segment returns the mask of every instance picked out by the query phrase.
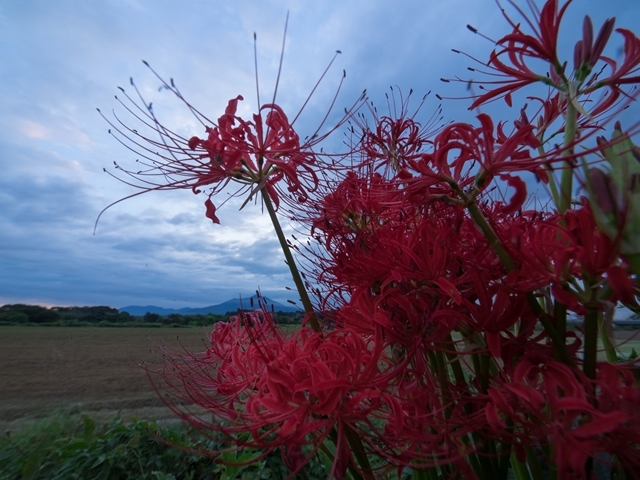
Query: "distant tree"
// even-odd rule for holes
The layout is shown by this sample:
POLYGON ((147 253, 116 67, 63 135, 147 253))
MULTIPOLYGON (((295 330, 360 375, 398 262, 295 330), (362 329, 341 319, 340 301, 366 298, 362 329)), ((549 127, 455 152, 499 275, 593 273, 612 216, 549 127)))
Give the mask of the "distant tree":
POLYGON ((5 322, 13 324, 23 324, 29 322, 29 316, 25 313, 17 311, 2 311, 0 314, 0 322, 5 322))
POLYGON ((161 316, 157 313, 147 312, 144 316, 143 318, 145 323, 159 323, 160 321, 161 316))
POLYGON ((60 319, 60 315, 57 311, 48 309, 40 306, 36 306, 19 304, 13 305, 5 305, 0 308, 0 312, 18 312, 27 315, 29 323, 51 323, 60 319))

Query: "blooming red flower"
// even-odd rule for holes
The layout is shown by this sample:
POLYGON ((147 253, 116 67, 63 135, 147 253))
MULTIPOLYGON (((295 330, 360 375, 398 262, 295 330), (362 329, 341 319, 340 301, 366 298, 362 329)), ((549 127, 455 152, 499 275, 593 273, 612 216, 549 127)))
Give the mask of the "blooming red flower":
POLYGON ((615 60, 605 56, 600 57, 610 68, 611 72, 609 76, 605 78, 596 78, 585 89, 586 92, 594 91, 604 86, 608 88, 607 94, 597 101, 589 113, 594 117, 608 111, 618 103, 627 102, 622 105, 628 104, 632 100, 637 97, 638 93, 632 90, 624 91, 620 86, 627 85, 636 85, 640 83, 640 75, 636 75, 640 69, 640 39, 632 32, 626 29, 619 28, 615 30, 624 37, 624 59, 620 67, 615 60))
POLYGON ((339 122, 325 133, 317 131, 302 142, 282 108, 274 103, 260 105, 252 120, 246 120, 236 115, 239 101, 244 98, 240 95, 230 100, 223 115, 219 117, 217 123, 210 120, 186 101, 172 81, 168 83, 154 72, 162 84, 162 88, 171 91, 190 111, 205 128, 206 138, 202 139, 195 135, 187 139, 161 124, 155 115, 151 104, 146 102, 132 82, 141 102, 136 102, 121 88, 127 102, 119 100, 125 108, 140 124, 138 129, 128 125, 118 118, 114 121, 104 117, 111 127, 110 132, 126 147, 140 155, 139 163, 141 169, 127 169, 114 162, 120 175, 109 173, 121 181, 142 190, 126 198, 150 191, 162 190, 189 189, 197 194, 206 189, 206 216, 215 223, 219 223, 212 197, 232 182, 241 185, 234 195, 248 194, 245 203, 263 188, 277 207, 283 198, 293 197, 295 203, 305 202, 317 185, 317 157, 312 148, 347 121, 360 106, 362 98, 358 100, 339 122))
POLYGON ((364 337, 347 328, 321 333, 302 326, 293 336, 283 336, 269 314, 255 310, 216 324, 211 335, 211 346, 205 353, 196 355, 164 350, 166 365, 161 373, 167 391, 175 400, 163 397, 171 409, 194 426, 226 434, 239 447, 263 448, 267 453, 282 446, 283 461, 295 471, 301 469, 332 431, 337 432, 337 446, 333 469, 329 478, 342 478, 348 466, 354 464, 346 436, 346 429, 359 429, 359 422, 364 422, 379 409, 385 385, 396 376, 389 373, 380 336, 364 337), (195 413, 194 404, 208 411, 214 417, 195 413), (249 438, 236 435, 249 432, 249 438), (302 451, 304 445, 312 448, 302 451))
POLYGON ((524 445, 541 443, 552 447, 553 459, 558 471, 559 478, 585 477, 585 466, 588 459, 601 450, 603 444, 619 429, 624 429, 630 415, 622 410, 614 409, 610 405, 604 411, 594 407, 587 392, 593 391, 589 380, 579 371, 540 354, 528 354, 519 359, 514 369, 509 368, 508 376, 489 391, 490 400, 485 409, 487 419, 496 433, 511 442, 515 436, 524 445), (502 417, 511 419, 508 425, 502 417))
POLYGON ((392 176, 407 167, 408 162, 416 161, 419 157, 431 144, 431 139, 442 127, 436 124, 442 119, 440 106, 431 116, 424 125, 415 119, 431 92, 425 95, 413 113, 408 112, 413 89, 406 98, 399 91, 397 95, 392 87, 391 99, 387 94, 387 100, 390 104, 388 114, 379 116, 377 109, 370 108, 373 125, 372 127, 364 115, 359 115, 353 119, 362 132, 362 138, 357 148, 361 148, 362 160, 362 165, 371 165, 374 171, 382 170, 383 174, 390 171, 392 176))
POLYGON ((624 37, 624 60, 620 66, 613 60, 607 57, 601 57, 610 67, 612 71, 611 75, 605 79, 599 80, 599 84, 610 86, 613 89, 618 90, 618 86, 622 84, 635 84, 640 83, 640 75, 632 75, 638 72, 640 64, 640 39, 631 31, 627 29, 619 28, 615 30, 624 37))
POLYGON ((584 17, 582 37, 574 47, 574 72, 566 72, 567 63, 558 58, 558 34, 565 12, 571 1, 547 0, 541 10, 532 7, 533 18, 529 18, 524 11, 511 2, 531 30, 528 34, 524 26, 505 15, 513 30, 496 42, 497 47, 491 54, 486 64, 492 71, 481 72, 491 78, 478 82, 484 93, 475 96, 470 110, 498 98, 504 98, 508 105, 512 106, 512 93, 531 84, 540 82, 558 90, 563 96, 573 103, 582 115, 588 109, 585 119, 593 124, 594 119, 617 105, 621 94, 635 96, 629 92, 623 92, 619 86, 640 83, 640 76, 635 75, 640 64, 640 40, 628 29, 616 29, 624 38, 625 59, 620 67, 610 58, 602 55, 613 30, 615 18, 606 19, 594 41, 593 24, 588 16, 584 17), (599 60, 607 63, 612 71, 608 78, 601 78, 602 72, 592 73, 599 60), (598 99, 592 99, 590 94, 604 86, 609 87, 610 92, 598 99), (544 66, 544 71, 537 71, 540 60, 544 66))
POLYGON ((268 104, 261 106, 259 114, 253 115, 253 121, 246 121, 236 115, 237 105, 242 96, 230 100, 224 113, 212 127, 206 127, 207 139, 193 137, 187 141, 159 124, 149 107, 147 117, 152 120, 146 125, 151 125, 162 138, 160 142, 143 137, 138 131, 110 123, 113 129, 135 145, 140 146, 150 163, 142 162, 148 169, 135 172, 117 166, 118 170, 138 182, 124 181, 144 190, 190 189, 195 193, 200 193, 203 188, 209 188, 205 215, 215 223, 219 223, 211 197, 232 182, 241 184, 241 192, 248 192, 250 198, 264 187, 277 207, 282 192, 277 184, 282 180, 287 184, 286 193, 295 195, 298 202, 304 202, 317 184, 316 174, 312 166, 315 162, 315 155, 310 148, 317 140, 302 144, 284 112, 278 105, 268 104), (159 148, 158 152, 152 152, 151 148, 159 148))
POLYGON ((541 60, 551 65, 550 73, 552 77, 563 74, 563 67, 558 58, 557 50, 558 36, 560 25, 565 12, 572 0, 567 1, 560 9, 557 0, 547 0, 541 10, 538 19, 530 20, 525 16, 526 23, 534 30, 532 34, 525 33, 520 26, 507 17, 513 28, 512 32, 497 41, 498 48, 492 52, 488 63, 503 79, 493 81, 483 82, 497 87, 477 97, 469 108, 473 109, 495 98, 503 96, 509 105, 511 104, 511 94, 524 86, 537 82, 547 83, 550 81, 545 72, 537 73, 528 64, 528 59, 541 60))
POLYGON ((545 160, 531 155, 530 150, 538 147, 540 143, 534 132, 534 127, 529 124, 518 124, 511 135, 506 134, 502 122, 495 126, 491 116, 481 113, 478 117, 480 123, 478 127, 468 123, 454 123, 443 128, 433 141, 433 153, 424 153, 418 161, 409 162, 416 176, 404 179, 408 190, 415 193, 429 191, 436 194, 444 191, 455 199, 459 195, 450 188, 454 184, 461 190, 469 189, 474 185, 477 189, 476 195, 488 187, 494 176, 502 175, 515 190, 516 194, 507 208, 512 211, 519 209, 523 201, 524 184, 508 175, 516 172, 527 171, 538 173, 545 160))

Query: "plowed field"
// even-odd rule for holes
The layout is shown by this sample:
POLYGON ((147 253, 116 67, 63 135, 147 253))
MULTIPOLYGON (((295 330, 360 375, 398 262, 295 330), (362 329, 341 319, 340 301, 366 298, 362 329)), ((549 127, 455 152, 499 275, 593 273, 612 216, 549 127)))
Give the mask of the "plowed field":
POLYGON ((105 421, 109 421, 119 414, 126 418, 132 416, 143 418, 165 418, 173 416, 156 395, 144 370, 137 364, 143 362, 158 363, 157 357, 150 350, 158 351, 157 344, 164 344, 178 348, 180 343, 192 351, 203 351, 203 339, 207 337, 208 328, 147 328, 33 327, 1 326, 0 331, 0 434, 7 429, 14 431, 22 425, 58 410, 88 413, 105 421))
MULTIPOLYGON (((12 431, 56 410, 87 413, 99 420, 110 421, 116 416, 160 419, 173 418, 172 414, 161 402, 151 386, 145 370, 136 364, 142 362, 159 363, 152 351, 158 351, 158 344, 164 344, 178 348, 180 343, 190 351, 203 351, 203 342, 211 328, 187 328, 183 329, 161 328, 27 327, 2 326, 0 330, 0 434, 7 429, 12 431)), ((635 331, 616 331, 618 341, 636 337, 621 349, 628 352, 633 347, 640 352, 640 334, 635 331)))

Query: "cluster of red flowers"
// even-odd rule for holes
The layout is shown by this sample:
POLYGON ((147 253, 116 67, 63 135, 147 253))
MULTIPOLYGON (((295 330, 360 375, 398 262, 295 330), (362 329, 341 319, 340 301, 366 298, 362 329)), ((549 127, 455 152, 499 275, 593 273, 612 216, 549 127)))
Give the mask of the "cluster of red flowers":
MULTIPOLYGON (((558 57, 558 31, 569 2, 548 1, 532 20, 524 16, 532 32, 510 20, 514 31, 499 40, 487 64, 501 77, 472 101, 472 109, 502 95, 511 106, 513 92, 538 82, 552 91, 548 98, 537 98, 541 114, 534 125, 523 110, 511 127, 481 112, 474 124, 458 122, 438 128, 420 125, 402 97, 400 111, 368 121, 354 117, 361 134, 349 154, 350 169, 326 161, 301 142, 281 109, 275 104, 261 106, 268 114, 248 122, 236 116, 237 96, 214 127, 207 127, 207 138, 174 139, 159 173, 170 178, 183 172, 188 178, 150 188, 198 188, 214 185, 207 201, 207 216, 217 222, 210 196, 231 179, 249 186, 249 197, 261 190, 277 203, 281 195, 275 185, 283 180, 293 198, 284 211, 307 226, 317 244, 299 252, 319 302, 307 317, 325 319, 321 328, 305 326, 286 336, 265 308, 241 314, 213 328, 210 348, 202 354, 170 354, 162 374, 170 391, 183 403, 169 403, 183 418, 200 427, 221 432, 239 448, 279 449, 294 473, 313 455, 322 453, 334 461, 330 477, 374 477, 384 466, 462 478, 505 478, 508 468, 553 469, 558 478, 587 478, 599 453, 613 454, 611 463, 634 479, 640 469, 640 389, 634 373, 635 359, 618 356, 610 337, 612 310, 620 303, 638 312, 640 253, 628 230, 640 217, 636 188, 626 186, 625 172, 637 172, 637 167, 625 163, 634 150, 615 152, 610 143, 600 140, 597 147, 577 148, 598 126, 596 120, 614 117, 620 96, 634 100, 625 86, 639 83, 640 40, 628 30, 618 29, 624 38, 624 63, 620 66, 603 54, 615 22, 607 19, 594 43, 591 19, 585 17, 582 39, 577 43, 573 73, 558 57), (527 201, 526 172, 548 185, 556 207, 534 208, 527 201), (602 211, 592 193, 600 190, 605 183, 616 207, 602 211), (572 200, 572 178, 584 182, 586 196, 572 200), (608 78, 592 71, 600 61, 612 69, 608 78), (595 163, 609 163, 609 173, 590 174, 595 163), (550 69, 535 74, 529 59, 544 62, 550 69), (385 462, 372 469, 366 454, 374 454, 385 462), (607 361, 598 358, 597 337, 601 336, 607 361), (568 315, 579 319, 577 332, 567 328, 568 315), (203 407, 211 419, 193 413, 192 404, 203 407), (175 160, 174 144, 189 160, 175 160), (561 146, 549 142, 558 133, 565 137, 561 146), (592 97, 601 88, 606 92, 597 102, 592 97), (583 173, 574 167, 582 159, 583 173)), ((617 124, 613 143, 631 140, 617 124)))

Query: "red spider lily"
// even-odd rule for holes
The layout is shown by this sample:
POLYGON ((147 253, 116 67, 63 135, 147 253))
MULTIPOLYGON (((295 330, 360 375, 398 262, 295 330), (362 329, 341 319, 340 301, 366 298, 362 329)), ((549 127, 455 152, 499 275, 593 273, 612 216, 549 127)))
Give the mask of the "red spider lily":
POLYGON ((515 324, 519 323, 520 332, 533 333, 537 319, 531 312, 524 294, 513 294, 502 288, 489 287, 477 276, 474 280, 474 295, 478 298, 474 301, 464 298, 464 306, 468 313, 468 327, 474 331, 484 333, 488 349, 494 358, 503 358, 503 347, 514 341, 515 337, 510 330, 515 324))
POLYGON ((520 24, 505 16, 513 28, 512 32, 496 42, 498 46, 492 53, 487 64, 493 72, 480 72, 498 79, 483 81, 480 88, 484 90, 484 84, 492 86, 486 93, 475 96, 470 110, 502 96, 508 105, 512 106, 512 93, 531 84, 540 82, 557 89, 576 106, 577 110, 584 114, 586 105, 592 104, 585 120, 591 122, 598 116, 608 111, 617 104, 621 94, 630 95, 620 89, 620 85, 640 83, 640 76, 634 76, 640 62, 640 40, 628 29, 616 29, 624 38, 625 59, 619 69, 615 61, 602 55, 614 28, 615 18, 606 19, 595 39, 591 20, 587 15, 584 20, 582 39, 577 42, 574 49, 574 73, 566 73, 566 65, 558 57, 558 32, 570 0, 560 6, 559 0, 547 0, 539 12, 532 8, 535 18, 531 19, 511 1, 531 30, 531 34, 525 33, 520 24), (595 102, 588 98, 578 101, 578 96, 585 96, 604 86, 608 86, 611 92, 595 102), (612 74, 606 79, 599 78, 602 72, 591 75, 594 67, 601 60, 611 66, 612 74), (549 71, 537 72, 531 59, 549 65, 549 71))
POLYGON ((564 73, 564 69, 557 56, 558 35, 561 22, 565 12, 572 0, 567 1, 562 7, 558 8, 558 0, 547 0, 539 14, 539 18, 534 21, 529 20, 521 10, 526 22, 533 31, 532 35, 523 32, 520 25, 515 23, 507 17, 513 28, 512 32, 497 41, 498 48, 492 52, 488 64, 499 73, 493 75, 503 76, 504 80, 491 81, 486 83, 499 86, 477 97, 470 107, 471 110, 495 98, 504 96, 507 103, 511 106, 511 94, 521 88, 536 82, 550 83, 545 71, 540 75, 527 65, 527 59, 543 60, 551 66, 550 74, 552 79, 564 73), (501 60, 506 56, 508 61, 501 60))
POLYGON ((602 232, 598 228, 591 209, 584 198, 581 207, 567 212, 563 220, 566 224, 566 229, 571 235, 571 243, 574 247, 575 251, 572 256, 579 262, 583 273, 598 278, 614 264, 619 256, 619 249, 615 242, 602 232))
POLYGON ((381 168, 386 172, 390 168, 392 175, 405 168, 408 162, 417 160, 430 144, 430 140, 442 127, 435 124, 443 119, 441 106, 436 110, 424 125, 416 120, 416 116, 421 109, 430 93, 426 94, 413 113, 409 114, 409 106, 413 89, 405 99, 400 91, 396 102, 396 92, 392 89, 391 100, 387 94, 387 101, 391 102, 388 115, 379 116, 376 108, 370 108, 374 127, 370 126, 368 121, 363 114, 353 119, 362 131, 362 139, 360 143, 364 164, 372 165, 374 172, 381 168))
POLYGON ((598 395, 598 409, 603 412, 623 412, 629 417, 628 421, 619 425, 615 430, 605 436, 602 441, 602 449, 616 455, 624 469, 629 472, 640 472, 640 454, 637 449, 640 444, 640 412, 637 406, 640 402, 640 390, 632 372, 627 368, 606 363, 598 363, 597 389, 598 395))
POLYGON ((607 57, 600 57, 610 66, 612 73, 608 78, 598 81, 596 85, 606 85, 619 94, 619 85, 626 84, 636 84, 640 83, 640 75, 632 75, 638 72, 640 64, 640 39, 631 31, 623 28, 619 28, 615 30, 624 37, 624 60, 618 68, 617 62, 607 57))
POLYGON ((485 409, 488 420, 497 434, 509 437, 517 436, 526 446, 536 442, 553 446, 553 459, 558 471, 559 478, 570 478, 573 474, 585 479, 585 462, 602 448, 602 444, 631 418, 626 412, 609 408, 605 412, 593 406, 586 392, 593 391, 588 381, 580 371, 568 367, 545 356, 529 354, 520 359, 508 378, 497 387, 492 387, 489 392, 491 399, 485 409), (512 423, 508 427, 500 415, 510 419, 512 423))
POLYGON ((208 136, 206 141, 194 136, 188 141, 189 148, 195 152, 204 151, 199 157, 208 159, 207 167, 209 171, 198 175, 198 179, 191 187, 196 194, 201 186, 215 185, 209 197, 219 190, 218 184, 232 180, 239 183, 254 186, 250 196, 256 191, 265 187, 277 207, 279 203, 279 197, 274 187, 278 181, 284 179, 288 186, 287 190, 296 196, 297 202, 305 202, 308 197, 307 191, 313 191, 318 182, 314 169, 310 167, 315 163, 315 156, 311 151, 309 146, 301 147, 299 137, 294 131, 285 114, 279 106, 274 104, 265 104, 260 109, 260 115, 253 115, 253 122, 248 122, 235 115, 238 100, 242 100, 242 95, 230 101, 224 115, 219 119, 216 127, 207 129, 208 136), (263 121, 262 111, 269 112, 263 121), (307 185, 302 185, 305 178, 307 185))
POLYGON ((447 188, 454 198, 459 194, 451 192, 451 185, 455 184, 460 189, 465 189, 475 183, 476 195, 488 186, 495 175, 503 175, 516 190, 516 195, 506 209, 515 211, 522 205, 524 184, 507 175, 515 172, 524 171, 539 172, 544 160, 531 156, 530 149, 538 147, 540 143, 534 134, 533 126, 519 124, 511 136, 505 135, 503 123, 499 123, 497 128, 489 115, 482 114, 477 117, 481 125, 477 127, 467 123, 456 123, 446 126, 434 140, 433 153, 423 154, 419 162, 412 162, 412 168, 419 174, 406 180, 408 190, 414 193, 425 191, 434 191, 434 187, 447 188))
MULTIPOLYGON (((240 188, 234 195, 248 194, 245 204, 258 192, 264 188, 277 207, 283 197, 295 196, 295 203, 305 202, 317 185, 315 164, 317 160, 313 147, 346 122, 360 106, 363 98, 359 99, 338 123, 326 133, 320 134, 324 121, 307 140, 301 141, 293 126, 300 113, 291 123, 282 108, 274 102, 262 105, 249 122, 236 115, 238 102, 244 98, 240 95, 229 101, 224 114, 220 116, 217 123, 210 120, 186 101, 172 80, 168 83, 152 70, 162 84, 162 88, 171 91, 190 111, 203 126, 207 135, 206 140, 195 136, 187 139, 161 124, 155 115, 151 104, 146 102, 131 80, 139 99, 137 103, 121 89, 128 103, 118 99, 124 107, 140 124, 139 129, 126 125, 117 115, 113 122, 102 115, 112 128, 108 131, 121 143, 141 157, 138 161, 142 168, 137 170, 126 169, 114 162, 123 176, 111 175, 141 191, 117 201, 106 207, 98 217, 109 207, 127 198, 151 191, 185 189, 200 193, 203 187, 207 187, 206 216, 215 223, 219 223, 212 197, 232 182, 240 184, 240 188), (284 190, 279 186, 283 182, 287 185, 284 190), (146 136, 143 129, 152 132, 146 136)), ((323 78, 332 62, 319 80, 323 78)))
POLYGON ((615 18, 610 18, 605 21, 594 43, 593 40, 593 25, 589 16, 585 16, 583 23, 583 38, 576 43, 574 50, 574 67, 576 72, 575 77, 580 81, 584 80, 589 74, 594 66, 600 59, 603 51, 613 31, 615 22, 615 18))
POLYGON ((206 202, 206 216, 215 223, 219 223, 211 197, 232 182, 240 183, 249 193, 249 198, 264 186, 277 206, 281 194, 277 188, 278 181, 283 180, 288 184, 287 191, 296 195, 298 201, 306 201, 307 192, 315 188, 317 181, 314 171, 310 166, 316 161, 311 148, 316 141, 301 145, 299 138, 281 108, 274 104, 262 105, 259 115, 254 115, 251 123, 235 115, 238 101, 243 98, 239 96, 230 100, 225 112, 213 127, 205 127, 208 135, 206 141, 196 137, 186 140, 161 125, 156 119, 150 106, 141 119, 150 127, 160 134, 161 140, 157 141, 145 137, 138 131, 122 125, 117 125, 108 120, 114 131, 122 135, 124 144, 127 140, 132 144, 131 149, 138 147, 146 161, 141 162, 145 169, 135 172, 116 166, 125 176, 132 177, 134 181, 119 178, 126 183, 141 188, 143 192, 155 190, 190 189, 195 193, 200 193, 202 187, 211 187, 206 202), (262 116, 263 112, 267 113, 265 120, 262 116))
POLYGON ((278 447, 283 447, 283 460, 296 472, 309 460, 335 427, 337 434, 337 446, 333 470, 329 478, 342 478, 348 466, 353 465, 352 454, 345 436, 346 429, 358 429, 358 423, 364 421, 380 408, 380 398, 385 386, 395 375, 385 371, 384 345, 378 336, 369 340, 347 328, 325 333, 317 333, 304 326, 289 338, 281 336, 270 315, 257 310, 232 318, 230 323, 216 323, 211 338, 211 346, 203 356, 165 351, 165 370, 161 374, 169 393, 179 401, 166 400, 169 407, 188 422, 198 427, 223 433, 239 447, 265 448, 267 453, 278 447), (193 412, 193 403, 214 415, 214 423, 193 412), (302 453, 299 448, 306 444, 313 448, 302 453), (249 438, 237 437, 244 432, 251 433, 249 438), (284 452, 299 452, 290 456, 284 452))
POLYGON ((518 267, 507 276, 506 280, 510 287, 520 291, 531 291, 550 283, 555 296, 572 310, 581 313, 586 312, 580 302, 587 302, 587 298, 577 298, 562 286, 571 276, 591 278, 595 281, 603 281, 605 274, 613 291, 612 300, 623 299, 631 305, 635 304, 635 288, 628 272, 617 264, 620 255, 619 244, 613 241, 598 228, 589 205, 583 200, 581 207, 569 211, 564 215, 556 215, 545 218, 525 216, 520 220, 511 221, 508 229, 500 233, 505 243, 509 246, 512 257, 518 262, 518 267))
POLYGON ((505 283, 515 290, 522 292, 531 292, 551 283, 564 284, 573 275, 579 275, 580 271, 574 255, 575 248, 570 235, 563 227, 563 221, 561 215, 556 215, 545 217, 537 212, 523 212, 520 216, 514 217, 494 227, 511 256, 516 261, 516 268, 505 277, 505 283))

